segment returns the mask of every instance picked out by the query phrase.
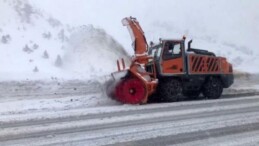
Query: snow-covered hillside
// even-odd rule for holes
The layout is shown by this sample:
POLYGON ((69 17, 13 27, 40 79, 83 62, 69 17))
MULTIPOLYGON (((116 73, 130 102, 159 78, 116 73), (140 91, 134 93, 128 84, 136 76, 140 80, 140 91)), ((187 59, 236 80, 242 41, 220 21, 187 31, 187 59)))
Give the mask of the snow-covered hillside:
POLYGON ((50 16, 45 12, 32 5, 27 0, 0 0, 0 72, 0 80, 26 80, 57 79, 86 79, 95 76, 106 75, 116 70, 116 60, 120 57, 125 57, 126 53, 120 44, 119 44, 109 35, 103 30, 90 25, 72 27, 63 23, 55 18, 50 16), (105 65, 105 71, 103 69, 105 65))
POLYGON ((181 38, 184 34, 189 39, 194 39, 193 46, 197 48, 206 49, 213 51, 218 55, 225 56, 233 63, 236 70, 251 72, 259 72, 258 63, 259 65, 259 51, 258 47, 259 33, 259 0, 251 0, 247 1, 243 0, 162 0, 103 0, 54 0, 45 0, 43 1, 29 0, 34 4, 50 13, 64 22, 72 25, 85 24, 91 24, 103 28, 117 40, 132 54, 131 42, 127 30, 121 24, 121 18, 128 16, 133 16, 138 18, 146 34, 148 41, 158 41, 159 38, 181 38))
POLYGON ((131 41, 126 28, 121 25, 121 18, 128 16, 132 16, 137 17, 146 33, 148 41, 152 41, 156 42, 159 38, 181 38, 184 34, 189 39, 194 39, 193 46, 197 48, 206 49, 213 51, 218 55, 227 57, 234 65, 235 70, 243 71, 252 73, 259 72, 258 63, 259 65, 259 52, 257 42, 259 39, 259 2, 256 0, 245 1, 241 0, 214 0, 210 1, 204 0, 196 0, 192 1, 182 0, 144 0, 138 1, 126 0, 122 1, 118 0, 111 0, 107 1, 103 0, 46 0, 42 1, 34 0, 0 0, 0 46, 0 80, 17 80, 62 79, 86 79, 106 75, 116 70, 116 65, 115 61, 119 58, 124 58, 128 56, 124 49, 130 54, 134 54, 131 45, 131 41))

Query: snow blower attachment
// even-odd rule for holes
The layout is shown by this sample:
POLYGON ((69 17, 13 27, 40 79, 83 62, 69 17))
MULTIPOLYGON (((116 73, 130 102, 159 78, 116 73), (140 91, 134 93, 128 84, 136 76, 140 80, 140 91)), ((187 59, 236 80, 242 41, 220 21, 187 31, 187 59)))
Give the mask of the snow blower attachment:
POLYGON ((185 51, 185 37, 177 40, 166 40, 160 39, 158 44, 152 44, 149 48, 144 33, 135 17, 127 17, 122 20, 123 25, 127 26, 133 42, 132 46, 135 52, 129 67, 127 68, 123 59, 117 61, 118 71, 111 74, 114 80, 112 84, 109 84, 109 88, 113 88, 108 91, 112 97, 121 102, 131 104, 141 104, 145 103, 149 100, 156 101, 177 101, 180 96, 178 95, 183 95, 189 98, 197 98, 202 93, 204 97, 214 99, 220 97, 224 88, 230 87, 234 82, 232 65, 223 57, 217 57, 214 53, 204 50, 191 48, 192 39, 188 44, 188 47, 185 51), (157 96, 150 96, 154 94, 157 96))
POLYGON ((130 67, 126 68, 125 63, 123 59, 117 61, 118 72, 112 73, 112 75, 115 81, 115 87, 113 95, 115 99, 124 103, 134 104, 145 103, 147 102, 149 96, 154 92, 158 82, 156 76, 154 64, 149 64, 149 67, 154 69, 149 71, 146 70, 148 64, 153 58, 148 55, 148 47, 144 33, 141 28, 138 22, 135 18, 129 17, 122 20, 123 25, 128 27, 131 37, 133 41, 133 46, 135 53, 132 60, 130 67))

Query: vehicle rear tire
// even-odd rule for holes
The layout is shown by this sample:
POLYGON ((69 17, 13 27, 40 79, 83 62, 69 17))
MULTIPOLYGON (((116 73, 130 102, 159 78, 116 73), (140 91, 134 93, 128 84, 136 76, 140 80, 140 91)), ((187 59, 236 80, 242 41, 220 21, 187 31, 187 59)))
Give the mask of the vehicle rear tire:
POLYGON ((198 99, 201 92, 199 91, 186 91, 182 93, 184 94, 183 95, 189 99, 194 100, 194 99, 198 99))
POLYGON ((161 101, 169 102, 173 102, 177 101, 180 96, 181 96, 182 92, 182 85, 180 81, 176 79, 166 79, 168 80, 164 80, 159 83, 158 88, 159 97, 161 101))
POLYGON ((205 97, 209 99, 216 99, 220 98, 220 97, 222 94, 223 90, 223 86, 221 80, 217 78, 210 77, 205 83, 203 86, 202 92, 204 96, 205 97))
POLYGON ((156 93, 154 93, 148 97, 148 103, 159 103, 162 101, 159 99, 159 95, 156 93))

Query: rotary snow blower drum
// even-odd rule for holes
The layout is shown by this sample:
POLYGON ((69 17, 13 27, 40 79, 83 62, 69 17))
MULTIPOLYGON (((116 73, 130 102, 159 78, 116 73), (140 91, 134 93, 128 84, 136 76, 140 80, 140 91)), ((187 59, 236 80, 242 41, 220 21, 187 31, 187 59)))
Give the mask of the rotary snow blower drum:
MULTIPOLYGON (((132 64, 129 69, 126 69, 124 65, 121 69, 120 64, 118 60, 118 72, 112 73, 113 80, 111 81, 107 87, 107 92, 110 97, 112 97, 118 101, 129 104, 142 104, 147 102, 148 98, 148 96, 152 94, 154 92, 157 82, 157 81, 152 79, 148 73, 138 64, 134 61, 133 60, 132 64)), ((122 58, 122 64, 123 64, 124 64, 124 60, 122 58)))

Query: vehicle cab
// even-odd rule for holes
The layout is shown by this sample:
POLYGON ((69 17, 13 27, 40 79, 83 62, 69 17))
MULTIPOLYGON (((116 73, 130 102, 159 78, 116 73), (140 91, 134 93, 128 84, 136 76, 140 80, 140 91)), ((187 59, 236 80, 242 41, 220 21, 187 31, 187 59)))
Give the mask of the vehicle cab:
POLYGON ((184 74, 186 70, 185 65, 185 47, 184 42, 185 44, 185 39, 177 40, 163 40, 161 39, 159 44, 153 45, 149 48, 149 55, 153 56, 157 69, 158 74, 165 76, 169 76, 173 75, 184 74))

